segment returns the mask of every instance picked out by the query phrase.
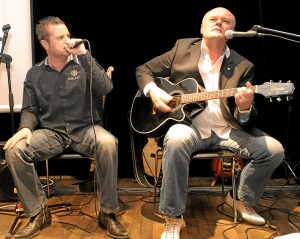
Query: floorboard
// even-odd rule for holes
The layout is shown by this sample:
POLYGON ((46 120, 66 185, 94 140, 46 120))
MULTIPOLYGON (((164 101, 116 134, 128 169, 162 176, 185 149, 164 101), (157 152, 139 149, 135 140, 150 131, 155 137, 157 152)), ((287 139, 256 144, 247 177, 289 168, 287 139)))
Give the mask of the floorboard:
MULTIPOLYGON (((239 220, 238 223, 233 223, 233 212, 224 202, 220 185, 210 186, 211 178, 190 178, 186 210, 184 217, 186 224, 181 233, 181 239, 255 239, 262 239, 273 238, 277 235, 283 235, 300 231, 300 208, 298 204, 300 200, 299 186, 296 182, 287 183, 285 179, 271 179, 263 197, 256 209, 269 223, 263 226, 254 226, 239 220)), ((51 196, 49 200, 49 205, 53 218, 52 227, 44 228, 36 238, 43 239, 76 239, 83 238, 94 239, 99 238, 104 239, 108 238, 106 231, 98 226, 95 213, 99 209, 93 192, 82 192, 77 185, 73 185, 77 180, 69 176, 51 178, 54 182, 51 189, 51 196), (61 205, 55 208, 57 204, 61 205)), ((158 211, 159 194, 154 202, 153 189, 141 187, 133 178, 119 179, 118 187, 120 208, 119 219, 128 230, 132 239, 159 239, 163 229, 163 218, 158 211)), ((0 202, 0 238, 5 238, 9 233, 17 214, 15 208, 17 202, 0 202)), ((15 231, 25 225, 27 219, 23 212, 16 224, 15 231)), ((230 190, 230 185, 226 185, 225 191, 230 190)))

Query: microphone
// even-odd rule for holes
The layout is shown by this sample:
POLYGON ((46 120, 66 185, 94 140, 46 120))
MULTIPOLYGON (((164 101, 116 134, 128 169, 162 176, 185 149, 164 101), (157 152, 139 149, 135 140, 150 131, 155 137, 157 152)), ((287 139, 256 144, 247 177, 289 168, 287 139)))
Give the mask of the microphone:
POLYGON ((4 25, 2 28, 3 32, 8 31, 11 29, 11 26, 8 24, 4 25))
POLYGON ((8 33, 11 28, 12 27, 8 24, 7 24, 3 26, 2 29, 4 33, 2 40, 2 44, 1 53, 3 52, 4 48, 5 45, 8 37, 8 33))
POLYGON ((226 38, 229 39, 237 37, 253 37, 258 35, 257 31, 251 30, 250 30, 246 32, 239 32, 231 30, 227 30, 224 35, 225 35, 226 38))
POLYGON ((84 38, 83 40, 76 42, 74 46, 73 45, 72 49, 75 48, 76 48, 82 44, 87 42, 86 38, 85 40, 84 38))

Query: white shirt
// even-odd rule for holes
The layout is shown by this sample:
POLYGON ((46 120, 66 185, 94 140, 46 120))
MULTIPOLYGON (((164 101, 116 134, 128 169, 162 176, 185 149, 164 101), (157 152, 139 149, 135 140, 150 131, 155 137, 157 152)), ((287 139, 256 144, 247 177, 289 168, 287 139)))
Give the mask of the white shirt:
MULTIPOLYGON (((207 138, 211 135, 211 131, 214 131, 219 137, 224 138, 228 138, 231 129, 228 125, 223 117, 220 107, 220 100, 218 99, 207 100, 207 107, 199 114, 193 119, 193 125, 198 129, 200 133, 202 138, 207 138)), ((208 54, 201 43, 201 51, 200 58, 198 64, 198 68, 202 78, 204 82, 206 91, 215 91, 219 90, 218 83, 219 85, 219 74, 220 70, 224 57, 228 57, 230 54, 230 50, 226 45, 223 55, 218 59, 214 65, 212 65, 210 58, 208 54)))

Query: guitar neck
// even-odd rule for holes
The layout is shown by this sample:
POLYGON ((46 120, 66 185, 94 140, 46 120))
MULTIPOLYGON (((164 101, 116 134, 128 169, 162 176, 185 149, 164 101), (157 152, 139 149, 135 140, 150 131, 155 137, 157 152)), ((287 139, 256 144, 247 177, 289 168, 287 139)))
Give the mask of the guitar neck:
MULTIPOLYGON (((215 99, 225 98, 233 96, 237 93, 239 88, 229 88, 231 89, 226 89, 214 91, 207 92, 193 93, 180 95, 181 99, 180 98, 181 103, 189 103, 193 102, 210 100, 215 99)), ((248 88, 252 89, 256 94, 257 92, 257 86, 252 86, 248 88)))

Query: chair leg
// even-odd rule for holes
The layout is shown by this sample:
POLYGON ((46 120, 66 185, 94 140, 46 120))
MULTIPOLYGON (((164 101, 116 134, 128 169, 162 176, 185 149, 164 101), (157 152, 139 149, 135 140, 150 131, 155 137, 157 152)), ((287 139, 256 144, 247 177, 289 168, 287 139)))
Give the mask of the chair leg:
MULTIPOLYGON (((162 152, 162 150, 157 150, 156 152, 155 161, 155 165, 154 180, 154 203, 158 202, 156 201, 157 195, 157 185, 159 180, 160 174, 160 172, 158 175, 158 169, 159 163, 158 165, 159 156, 159 152, 162 152)), ((160 154, 160 158, 162 157, 160 154)))
POLYGON ((157 192, 157 188, 158 187, 154 186, 154 198, 153 202, 156 203, 156 199, 157 195, 156 197, 157 192))
POLYGON ((154 203, 156 202, 156 198, 157 186, 157 184, 156 186, 158 178, 157 173, 157 169, 158 161, 157 152, 156 154, 155 161, 155 165, 154 180, 154 203))
POLYGON ((47 197, 50 198, 50 183, 49 174, 49 170, 48 159, 46 159, 46 175, 47 189, 47 197))
POLYGON ((211 183, 211 187, 214 187, 217 182, 218 178, 219 178, 218 174, 214 174, 214 177, 211 183))
POLYGON ((223 166, 224 160, 224 158, 220 158, 221 162, 221 173, 222 187, 222 199, 224 200, 225 196, 224 183, 225 185, 224 178, 224 173, 223 169, 224 165, 223 166))
POLYGON ((231 170, 232 178, 232 183, 233 199, 233 207, 234 219, 234 223, 237 223, 237 218, 236 201, 236 195, 235 174, 235 159, 236 158, 232 157, 232 166, 231 170))

